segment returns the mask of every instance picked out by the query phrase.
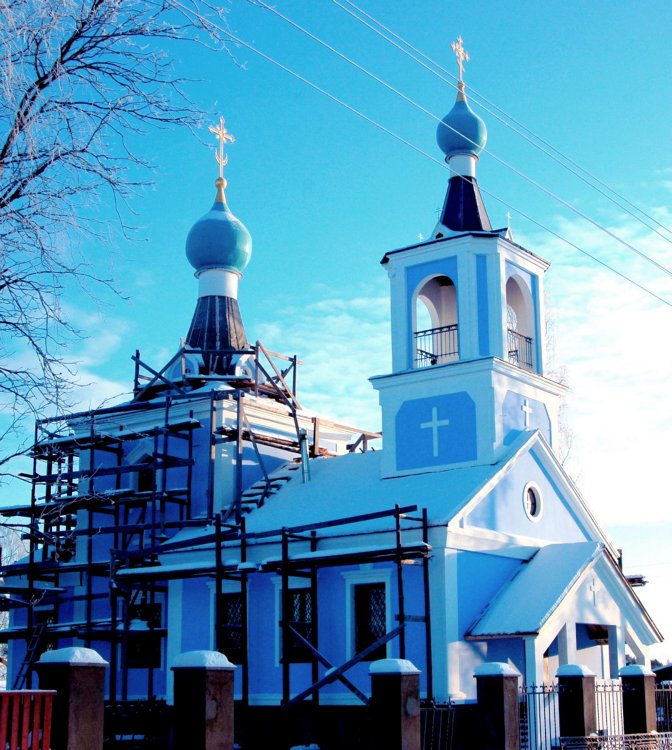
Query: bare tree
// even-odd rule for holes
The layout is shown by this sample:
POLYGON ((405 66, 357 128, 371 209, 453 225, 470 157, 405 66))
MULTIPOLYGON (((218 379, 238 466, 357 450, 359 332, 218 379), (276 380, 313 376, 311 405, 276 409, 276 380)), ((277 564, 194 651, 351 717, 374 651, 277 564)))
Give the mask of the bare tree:
MULTIPOLYGON (((51 406, 62 407, 73 382, 74 369, 65 357, 63 345, 77 335, 76 326, 66 317, 61 302, 65 288, 75 281, 89 290, 111 282, 99 276, 80 259, 71 241, 74 236, 95 236, 103 231, 89 207, 107 190, 117 208, 145 178, 147 163, 132 148, 133 136, 153 126, 194 125, 196 112, 182 90, 183 81, 176 76, 164 48, 175 40, 212 42, 203 12, 222 14, 220 10, 195 0, 0 0, 0 409, 13 415, 0 440, 19 426, 24 415, 38 413, 51 406)), ((118 210, 119 225, 126 228, 118 210)))

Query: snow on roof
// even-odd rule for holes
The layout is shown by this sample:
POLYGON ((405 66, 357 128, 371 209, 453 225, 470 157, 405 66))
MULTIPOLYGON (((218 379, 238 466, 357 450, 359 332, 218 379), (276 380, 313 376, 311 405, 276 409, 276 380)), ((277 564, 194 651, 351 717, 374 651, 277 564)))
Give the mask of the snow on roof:
POLYGON ((497 595, 468 632, 470 638, 497 637, 538 633, 548 618, 565 597, 571 587, 588 565, 602 553, 603 547, 598 541, 563 544, 553 544, 543 547, 528 561, 523 563, 513 577, 497 595))
MULTIPOLYGON (((472 495, 489 481, 520 448, 515 443, 497 464, 448 469, 382 480, 380 467, 382 452, 350 453, 336 457, 313 459, 310 464, 311 477, 309 482, 302 482, 301 472, 292 472, 290 480, 261 507, 249 515, 247 522, 247 532, 259 532, 280 529, 295 518, 297 523, 308 524, 393 509, 396 504, 401 506, 415 504, 420 508, 427 507, 430 523, 447 523, 472 495)), ((389 530, 391 522, 388 517, 365 522, 356 531, 389 530)), ((323 534, 344 533, 344 527, 336 527, 335 531, 323 530, 323 534)))

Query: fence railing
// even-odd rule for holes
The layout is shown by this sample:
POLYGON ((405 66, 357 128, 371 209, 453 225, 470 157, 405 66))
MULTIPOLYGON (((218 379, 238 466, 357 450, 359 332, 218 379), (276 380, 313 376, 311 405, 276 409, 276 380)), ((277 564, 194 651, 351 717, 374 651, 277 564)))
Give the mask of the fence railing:
POLYGON ((508 361, 522 368, 533 370, 533 342, 532 338, 526 336, 512 329, 507 329, 507 339, 508 361))
POLYGON ((420 368, 458 360, 458 324, 454 324, 418 331, 414 333, 415 345, 415 367, 420 368))
POLYGON ((436 704, 422 707, 420 712, 421 726, 421 750, 451 750, 455 717, 455 705, 449 704, 436 704))
POLYGON ((672 750, 672 733, 655 734, 608 735, 600 734, 587 737, 562 737, 557 750, 672 750))
POLYGON ((623 708, 623 688, 620 680, 601 680, 597 679, 595 685, 595 696, 596 722, 598 734, 607 735, 623 735, 624 731, 623 708))
POLYGON ((14 691, 0 691, 0 749, 5 750, 50 750, 51 736, 51 723, 53 698, 56 692, 48 690, 18 690, 14 691))
MULTIPOLYGON (((561 738, 560 733, 559 704, 560 686, 555 683, 546 685, 534 685, 522 686, 520 700, 520 750, 550 750, 564 744, 565 739, 569 742, 577 738, 561 738)), ((622 695, 622 683, 618 680, 596 680, 595 688, 596 727, 599 737, 623 736, 624 729, 622 695)))
POLYGON ((657 732, 672 732, 672 684, 658 684, 655 689, 656 717, 657 732))
POLYGON ((557 746, 560 733, 559 724, 558 695, 558 684, 550 684, 546 685, 523 685, 521 689, 520 702, 520 750, 549 750, 553 747, 557 746))

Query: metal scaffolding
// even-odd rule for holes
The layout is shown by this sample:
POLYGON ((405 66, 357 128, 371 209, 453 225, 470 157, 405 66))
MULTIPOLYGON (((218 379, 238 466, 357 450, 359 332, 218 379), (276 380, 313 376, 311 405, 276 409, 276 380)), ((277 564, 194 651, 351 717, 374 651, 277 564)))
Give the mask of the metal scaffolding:
MULTIPOLYGON (((226 353, 232 362, 243 362, 226 376, 205 374, 193 365, 215 353, 183 347, 161 371, 152 369, 135 353, 134 397, 129 403, 37 421, 32 445, 31 503, 0 509, 6 524, 20 528, 29 548, 25 560, 0 566, 0 607, 16 610, 12 626, 0 635, 24 646, 21 667, 14 670, 14 687, 31 686, 34 662, 46 648, 75 643, 109 643, 111 703, 129 700, 129 669, 141 662, 146 672, 146 700, 154 699, 156 663, 150 655, 166 646, 166 596, 170 580, 200 576, 214 580, 217 593, 214 642, 218 648, 238 648, 244 705, 249 701, 248 620, 251 616, 246 584, 250 576, 273 572, 281 578, 283 703, 287 705, 310 696, 316 701, 321 686, 338 679, 363 700, 367 700, 344 673, 381 643, 377 643, 339 667, 329 663, 321 652, 317 637, 317 571, 328 566, 383 562, 396 566, 397 624, 380 642, 398 638, 400 656, 405 654, 405 628, 408 621, 424 621, 427 656, 427 693, 432 694, 428 563, 429 551, 426 513, 415 516, 416 506, 257 533, 247 532, 246 517, 282 487, 294 469, 309 479, 309 458, 331 454, 321 441, 321 432, 338 425, 303 413, 296 394, 298 358, 279 355, 257 344, 249 349, 226 353), (351 528, 375 518, 391 518, 389 545, 340 552, 323 547, 323 540, 340 527, 351 528), (311 634, 291 614, 289 578, 305 578, 312 593, 311 634), (404 598, 404 567, 409 564, 423 565, 424 613, 407 615, 404 598), (206 549, 209 544, 215 549, 207 565, 189 570, 176 570, 160 565, 160 556, 182 549, 206 549), (248 410, 263 404, 282 409, 288 429, 286 438, 256 430, 248 410), (214 467, 217 446, 230 444, 234 486, 225 505, 219 501, 214 467), (311 665, 312 685, 292 697, 289 649, 300 648, 311 665), (277 544, 281 556, 261 565, 248 562, 249 544, 277 544), (265 464, 264 448, 271 448, 287 462, 285 473, 271 472, 265 464), (249 485, 243 475, 243 450, 254 452, 257 479, 249 485), (228 602, 222 591, 224 581, 234 581, 240 586, 241 601, 228 602), (223 550, 234 545, 240 560, 234 567, 223 559, 223 550), (197 476, 206 489, 198 513, 194 513, 197 476), (174 541, 176 533, 190 528, 202 530, 187 540, 174 541), (199 464, 197 446, 208 446, 207 467, 199 464), (231 624, 227 606, 235 606, 238 624, 231 624), (224 408, 230 417, 225 423, 216 416, 224 408), (309 554, 296 556, 293 551, 307 546, 309 554), (320 664, 329 674, 319 678, 320 664), (413 541, 403 541, 410 529, 413 541)), ((379 434, 364 432, 347 449, 362 452, 379 434)))

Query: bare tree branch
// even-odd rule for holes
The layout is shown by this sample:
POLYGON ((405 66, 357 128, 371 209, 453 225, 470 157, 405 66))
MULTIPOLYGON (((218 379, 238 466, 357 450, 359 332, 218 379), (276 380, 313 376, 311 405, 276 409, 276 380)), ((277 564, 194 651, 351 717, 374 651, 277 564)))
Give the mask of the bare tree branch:
POLYGON ((66 287, 74 280, 92 293, 101 286, 112 288, 111 281, 96 274, 71 250, 73 236, 98 237, 103 229, 89 208, 106 193, 112 200, 121 229, 127 230, 119 208, 145 179, 148 162, 133 150, 128 134, 144 133, 149 128, 169 126, 191 127, 197 123, 197 111, 183 91, 184 81, 175 75, 165 46, 177 41, 224 45, 226 40, 212 38, 205 16, 216 14, 219 28, 225 20, 224 9, 204 0, 136 0, 0 0, 0 410, 11 415, 10 426, 1 428, 0 441, 19 430, 24 418, 67 406, 75 375, 74 364, 64 358, 65 345, 79 335, 61 304, 66 287))

